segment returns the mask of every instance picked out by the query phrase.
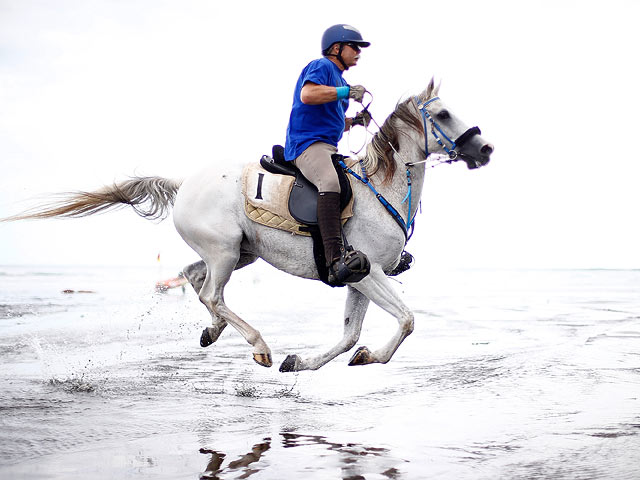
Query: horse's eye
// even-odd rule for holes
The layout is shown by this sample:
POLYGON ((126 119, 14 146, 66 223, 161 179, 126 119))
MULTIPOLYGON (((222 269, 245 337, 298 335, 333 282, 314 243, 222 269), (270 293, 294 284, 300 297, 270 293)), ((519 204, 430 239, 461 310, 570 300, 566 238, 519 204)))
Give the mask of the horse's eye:
POLYGON ((446 110, 441 110, 437 115, 438 119, 442 120, 446 120, 450 118, 450 115, 448 111, 446 110))

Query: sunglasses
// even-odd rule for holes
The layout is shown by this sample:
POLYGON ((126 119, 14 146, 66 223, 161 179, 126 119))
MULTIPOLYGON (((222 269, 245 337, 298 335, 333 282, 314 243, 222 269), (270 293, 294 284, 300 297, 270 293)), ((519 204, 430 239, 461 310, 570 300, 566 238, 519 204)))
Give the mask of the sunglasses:
POLYGON ((353 49, 356 53, 360 53, 361 52, 361 48, 360 47, 357 43, 349 42, 345 44, 353 49))

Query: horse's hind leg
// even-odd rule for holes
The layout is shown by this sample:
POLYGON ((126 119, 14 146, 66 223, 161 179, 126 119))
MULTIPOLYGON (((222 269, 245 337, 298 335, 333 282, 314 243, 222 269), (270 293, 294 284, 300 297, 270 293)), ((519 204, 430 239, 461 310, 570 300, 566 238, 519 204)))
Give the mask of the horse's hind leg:
POLYGON ((348 287, 348 294, 345 307, 344 322, 344 331, 342 340, 329 351, 321 355, 303 360, 297 355, 289 355, 281 365, 280 372, 287 372, 305 370, 315 370, 326 364, 337 356, 349 350, 355 345, 359 338, 364 317, 366 313, 369 303, 369 299, 363 294, 351 287, 348 287))
POLYGON ((360 347, 351 358, 349 365, 361 365, 373 363, 387 363, 407 336, 412 333, 414 326, 414 318, 413 314, 400 298, 391 285, 388 279, 380 267, 372 265, 371 274, 353 286, 376 304, 398 319, 398 329, 390 341, 383 347, 373 352, 366 347, 360 347))
MULTIPOLYGON (((206 278, 207 272, 207 266, 203 260, 190 264, 183 268, 183 274, 192 286, 196 293, 199 294, 206 278)), ((212 326, 204 329, 200 338, 200 346, 206 347, 216 342, 227 324, 224 320, 219 318, 212 314, 212 326)), ((255 262, 257 258, 256 256, 247 254, 242 252, 234 270, 237 270, 255 262)))
POLYGON ((231 325, 254 347, 253 355, 254 359, 258 364, 269 367, 273 364, 270 350, 259 332, 239 317, 225 305, 223 291, 239 259, 239 254, 228 250, 223 254, 219 249, 214 258, 204 258, 207 265, 207 274, 199 294, 200 300, 209 310, 213 318, 231 325))
MULTIPOLYGON (((199 294, 206 278, 207 272, 207 268, 205 263, 203 260, 190 264, 183 268, 184 277, 188 280, 196 293, 199 294)), ((212 322, 212 327, 205 327, 200 338, 200 344, 203 348, 215 343, 227 325, 225 321, 211 314, 212 322)))
MULTIPOLYGON (((190 264, 183 268, 183 274, 198 295, 206 278, 207 268, 204 261, 200 260, 200 261, 190 264)), ((234 269, 237 270, 254 263, 258 257, 241 251, 239 259, 234 269)))
POLYGON ((190 264, 183 268, 183 275, 189 282, 198 295, 206 278, 207 268, 205 263, 203 260, 190 264))

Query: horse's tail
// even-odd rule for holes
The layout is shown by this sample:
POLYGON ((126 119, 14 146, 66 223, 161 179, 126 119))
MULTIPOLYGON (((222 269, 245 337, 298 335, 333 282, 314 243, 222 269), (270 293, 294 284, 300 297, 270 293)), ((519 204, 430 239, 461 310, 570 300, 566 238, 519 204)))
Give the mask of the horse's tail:
POLYGON ((61 217, 74 218, 83 217, 110 210, 118 209, 128 205, 132 207, 138 215, 150 219, 162 219, 166 218, 173 205, 178 189, 183 181, 156 177, 133 177, 128 180, 113 184, 92 192, 86 192, 80 191, 60 194, 56 195, 57 199, 40 205, 8 218, 0 219, 0 221, 12 221, 28 219, 43 219, 55 217, 61 217))

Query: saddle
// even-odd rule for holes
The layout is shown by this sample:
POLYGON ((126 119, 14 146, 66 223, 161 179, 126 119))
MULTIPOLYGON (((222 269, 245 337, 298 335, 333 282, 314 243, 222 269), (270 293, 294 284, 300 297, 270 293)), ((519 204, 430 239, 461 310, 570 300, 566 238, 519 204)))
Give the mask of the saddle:
MULTIPOLYGON (((313 254, 320 280, 331 286, 342 286, 329 283, 323 244, 318 225, 317 214, 317 206, 318 192, 316 187, 304 177, 300 170, 291 162, 287 162, 284 157, 284 147, 275 144, 272 149, 272 156, 263 155, 258 164, 248 164, 243 173, 243 193, 245 197, 245 212, 249 218, 264 225, 291 232, 295 234, 311 236, 313 241, 313 254), (265 177, 265 171, 275 175, 272 180, 265 177), (289 210, 285 214, 284 209, 289 210)), ((334 154, 332 158, 339 180, 341 190, 340 205, 343 223, 353 215, 353 192, 347 173, 337 162, 346 160, 341 154, 334 154)), ((395 276, 409 269, 413 262, 413 257, 407 252, 403 250, 400 261, 393 271, 387 273, 388 276, 395 276)), ((355 252, 347 241, 343 234, 344 243, 347 251, 355 252)))
MULTIPOLYGON (((309 226, 317 226, 317 205, 318 191, 316 187, 304 177, 301 171, 291 162, 286 161, 284 155, 284 147, 280 145, 274 145, 272 149, 272 157, 265 155, 260 159, 260 165, 270 173, 294 176, 295 180, 288 201, 288 206, 291 216, 300 223, 309 226)), ((352 197, 351 185, 343 168, 339 166, 338 162, 344 159, 343 155, 333 153, 332 160, 338 176, 341 190, 340 201, 341 211, 348 205, 352 197)))
MULTIPOLYGON (((260 166, 272 174, 289 175, 295 178, 288 201, 289 212, 294 219, 303 225, 300 230, 308 232, 311 236, 313 241, 313 255, 321 281, 332 286, 344 286, 328 283, 329 272, 326 261, 322 239, 318 225, 317 212, 318 191, 316 187, 304 177, 301 171, 291 162, 286 161, 284 155, 284 147, 275 144, 272 149, 272 157, 265 155, 260 159, 260 166)), ((353 194, 350 182, 343 168, 337 163, 345 158, 339 154, 332 154, 332 160, 338 176, 341 190, 340 201, 340 207, 342 211, 350 202, 353 194)), ((349 245, 342 233, 345 240, 345 246, 349 245)))

